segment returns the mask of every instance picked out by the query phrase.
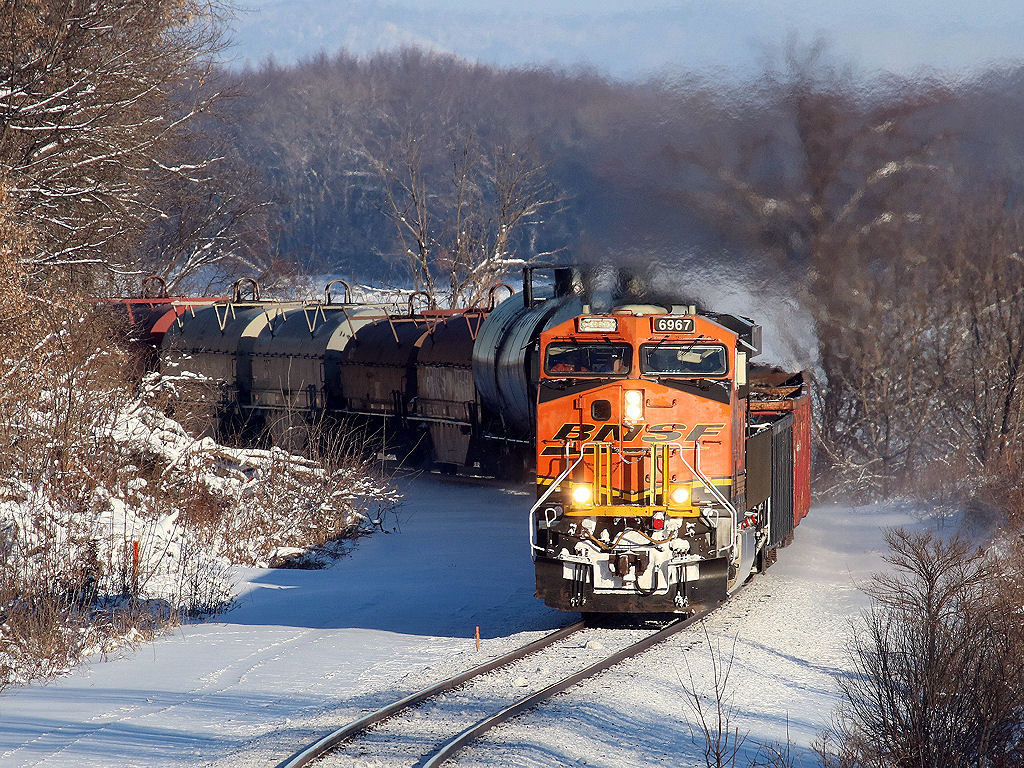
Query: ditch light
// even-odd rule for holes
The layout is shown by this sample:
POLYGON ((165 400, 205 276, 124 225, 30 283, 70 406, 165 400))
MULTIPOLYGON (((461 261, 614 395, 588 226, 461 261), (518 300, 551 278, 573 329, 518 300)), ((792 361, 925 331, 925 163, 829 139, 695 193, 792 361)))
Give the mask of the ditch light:
POLYGON ((583 506, 590 505, 593 498, 593 493, 591 488, 586 485, 577 485, 572 488, 571 495, 573 501, 576 505, 583 506))

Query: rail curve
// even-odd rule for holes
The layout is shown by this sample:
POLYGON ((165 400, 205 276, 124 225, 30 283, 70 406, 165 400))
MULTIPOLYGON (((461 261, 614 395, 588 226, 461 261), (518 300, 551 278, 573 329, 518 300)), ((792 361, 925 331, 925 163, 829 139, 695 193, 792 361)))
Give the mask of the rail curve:
MULTIPOLYGON (((435 768, 446 762, 467 745, 494 727, 587 679, 647 650, 700 621, 718 606, 672 622, 641 639, 559 680, 472 724, 421 758, 416 765, 425 768, 435 768)), ((549 634, 531 643, 453 677, 426 688, 368 714, 324 736, 277 765, 276 768, 301 768, 334 751, 339 745, 373 726, 425 701, 550 646, 585 628, 587 623, 580 621, 549 634)))

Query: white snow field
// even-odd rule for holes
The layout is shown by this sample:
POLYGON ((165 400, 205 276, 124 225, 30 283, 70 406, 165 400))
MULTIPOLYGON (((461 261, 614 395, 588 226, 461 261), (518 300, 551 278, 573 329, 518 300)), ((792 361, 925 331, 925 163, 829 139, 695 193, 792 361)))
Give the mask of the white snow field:
MULTIPOLYGON (((0 692, 0 766, 253 766, 273 766, 317 736, 416 689, 520 645, 577 617, 550 610, 533 597, 533 575, 527 541, 528 492, 424 477, 403 482, 406 501, 388 527, 398 530, 361 539, 334 567, 319 571, 245 569, 238 572, 240 597, 234 609, 210 622, 188 624, 117 658, 95 660, 50 683, 0 692), (478 625, 483 641, 479 654, 472 637, 478 625)), ((714 645, 719 639, 727 655, 736 643, 731 685, 737 709, 733 724, 749 734, 747 756, 754 755, 754 740, 790 740, 804 750, 827 723, 835 701, 833 675, 847 667, 843 650, 850 621, 865 604, 856 587, 881 566, 883 528, 914 524, 909 515, 886 508, 818 506, 798 528, 795 544, 781 552, 778 564, 752 582, 706 623, 714 645)), ((463 765, 695 765, 702 761, 687 724, 690 714, 683 689, 691 675, 701 690, 711 666, 703 633, 690 631, 508 724, 457 760, 463 765)), ((376 764, 353 757, 352 765, 376 764)))

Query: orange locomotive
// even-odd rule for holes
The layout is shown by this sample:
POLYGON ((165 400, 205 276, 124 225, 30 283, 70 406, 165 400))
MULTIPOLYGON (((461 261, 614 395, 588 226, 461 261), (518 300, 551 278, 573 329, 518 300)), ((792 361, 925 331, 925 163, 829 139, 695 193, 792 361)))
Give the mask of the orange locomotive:
POLYGON ((531 541, 536 568, 537 596, 557 609, 587 612, 690 612, 701 606, 720 602, 757 567, 763 569, 773 562, 778 547, 788 543, 809 502, 810 406, 801 375, 754 369, 748 360, 760 351, 760 327, 743 317, 696 312, 696 308, 625 305, 604 314, 583 314, 552 327, 540 334, 541 367, 537 398, 537 501, 530 514, 531 541))

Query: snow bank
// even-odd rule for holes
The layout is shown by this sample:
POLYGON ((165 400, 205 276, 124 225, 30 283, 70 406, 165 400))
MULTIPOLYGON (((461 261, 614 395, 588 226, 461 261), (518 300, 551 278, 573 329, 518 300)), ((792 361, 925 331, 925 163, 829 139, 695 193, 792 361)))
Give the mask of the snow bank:
MULTIPOLYGON (((382 511, 401 497, 391 485, 370 474, 366 465, 356 457, 348 456, 331 466, 274 448, 268 450, 234 448, 219 444, 210 437, 193 438, 177 422, 140 400, 121 413, 108 433, 115 442, 164 466, 155 481, 165 487, 182 487, 191 490, 195 501, 213 503, 220 514, 209 514, 197 523, 213 536, 213 550, 234 563, 264 567, 284 551, 304 548, 336 538, 358 534, 360 527, 379 518, 382 511)), ((183 510, 195 518, 197 510, 183 510)))
MULTIPOLYGON (((209 438, 196 438, 151 403, 165 383, 151 376, 136 399, 99 414, 63 444, 59 461, 48 459, 11 467, 0 485, 0 686, 61 670, 87 654, 112 648, 120 638, 129 641, 180 615, 216 612, 231 601, 233 588, 229 567, 233 564, 264 566, 285 553, 298 553, 332 540, 359 534, 399 497, 395 489, 368 475, 361 460, 346 457, 332 463, 315 461, 277 449, 256 450, 227 447, 209 438)), ((31 422, 44 428, 50 417, 43 410, 30 415, 31 422)), ((57 402, 68 394, 54 391, 39 399, 40 404, 57 402)), ((58 436, 50 435, 46 442, 50 452, 58 436)))

